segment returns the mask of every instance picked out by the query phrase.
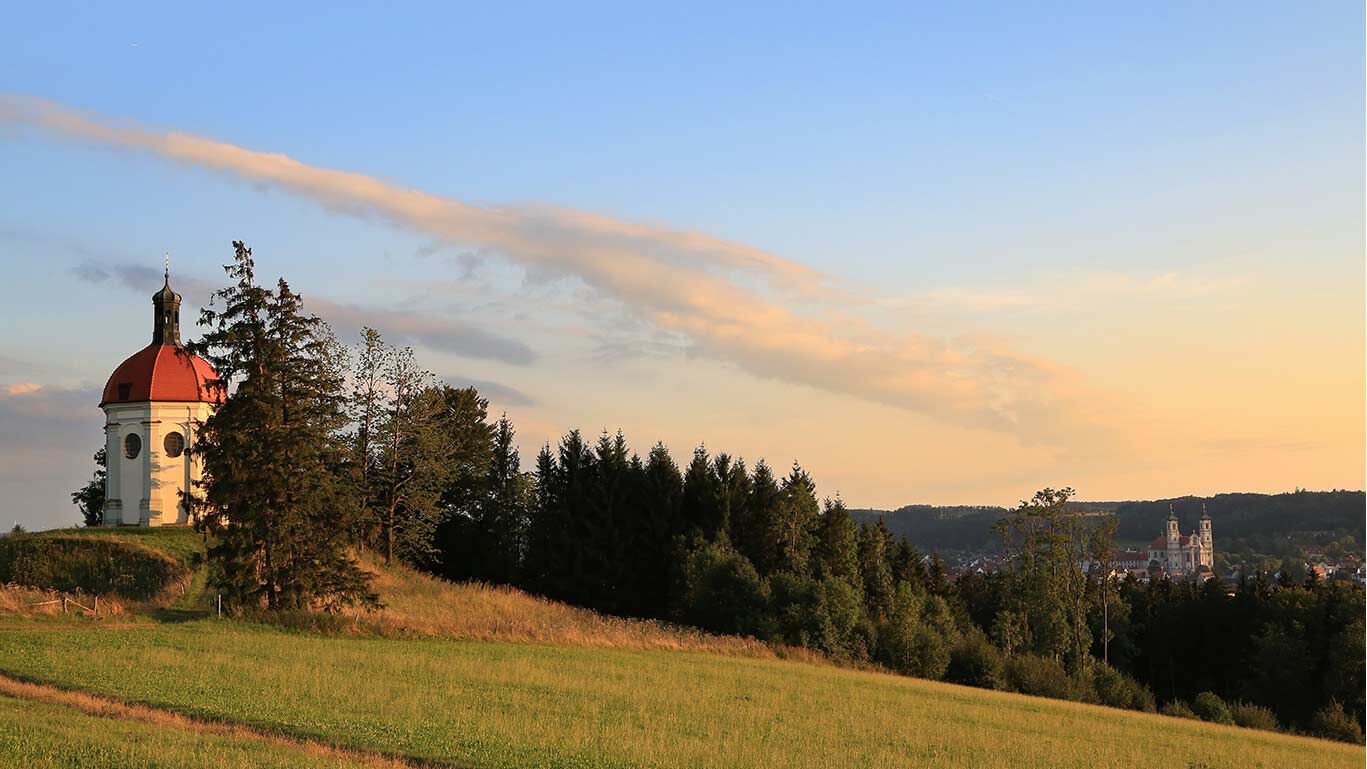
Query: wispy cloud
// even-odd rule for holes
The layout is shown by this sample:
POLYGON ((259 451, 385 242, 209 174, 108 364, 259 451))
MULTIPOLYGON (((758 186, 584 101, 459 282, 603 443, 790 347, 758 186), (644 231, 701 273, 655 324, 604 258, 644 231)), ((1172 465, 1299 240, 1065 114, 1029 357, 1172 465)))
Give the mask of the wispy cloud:
POLYGON ((361 174, 313 167, 281 154, 266 153, 183 133, 158 131, 83 113, 46 101, 11 96, 0 100, 0 122, 28 126, 54 135, 146 151, 170 160, 223 173, 311 198, 331 210, 416 230, 456 246, 496 253, 521 265, 531 275, 573 276, 663 330, 686 336, 694 353, 727 362, 756 376, 810 386, 930 414, 960 424, 1009 431, 1027 439, 1061 442, 1098 426, 1098 404, 1075 383, 1075 377, 1047 363, 986 346, 963 345, 911 333, 889 334, 837 308, 861 303, 814 270, 747 245, 671 227, 626 222, 603 215, 543 204, 496 207, 479 206, 398 186, 361 174))
MULTIPOLYGON (((355 338, 363 325, 379 329, 389 341, 404 344, 418 344, 432 349, 477 359, 490 360, 516 365, 526 365, 536 360, 536 353, 522 341, 490 332, 475 325, 437 313, 404 311, 337 302, 314 295, 305 295, 306 310, 322 317, 344 338, 355 338)), ((142 291, 157 285, 161 279, 161 273, 150 267, 125 263, 99 264, 84 260, 71 270, 78 278, 94 283, 102 283, 113 279, 126 288, 142 291)), ((187 275, 175 278, 176 288, 184 295, 205 301, 216 287, 202 280, 187 275)))

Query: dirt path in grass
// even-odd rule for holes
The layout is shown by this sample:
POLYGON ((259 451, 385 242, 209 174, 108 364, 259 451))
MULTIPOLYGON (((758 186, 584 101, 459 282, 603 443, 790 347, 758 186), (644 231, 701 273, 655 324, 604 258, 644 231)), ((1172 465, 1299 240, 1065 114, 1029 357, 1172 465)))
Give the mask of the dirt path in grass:
POLYGON ((72 708, 99 717, 137 721, 162 727, 266 743, 296 749, 314 756, 342 759, 380 769, 464 769, 452 764, 411 759, 350 748, 342 748, 312 739, 298 738, 237 724, 196 719, 171 711, 138 704, 132 704, 101 696, 23 681, 0 674, 0 694, 72 708))

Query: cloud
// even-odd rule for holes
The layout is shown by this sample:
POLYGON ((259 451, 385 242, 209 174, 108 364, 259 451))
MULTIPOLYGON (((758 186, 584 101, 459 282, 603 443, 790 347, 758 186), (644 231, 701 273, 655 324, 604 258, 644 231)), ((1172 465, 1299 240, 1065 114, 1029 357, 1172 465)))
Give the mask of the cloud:
POLYGON ((474 386, 481 396, 486 398, 499 408, 514 407, 525 407, 535 405, 535 400, 517 388, 497 382, 454 375, 441 376, 440 379, 453 387, 459 387, 474 386))
POLYGON ((466 357, 490 360, 517 365, 527 365, 537 360, 534 351, 523 342, 496 334, 467 323, 427 312, 399 311, 332 302, 328 300, 305 296, 305 303, 310 312, 317 314, 346 336, 354 336, 363 325, 379 329, 387 340, 420 344, 431 349, 458 354, 466 357))
POLYGON ((12 519, 29 528, 44 528, 75 525, 79 516, 67 493, 88 481, 95 467, 91 457, 104 444, 103 419, 97 408, 100 392, 97 388, 69 388, 21 382, 0 385, 0 487, 6 494, 5 525, 12 519))
MULTIPOLYGON (((336 302, 310 294, 304 297, 306 310, 324 319, 344 338, 357 337, 360 327, 369 326, 380 330, 387 340, 404 344, 418 344, 432 349, 478 359, 491 360, 516 365, 528 365, 536 360, 535 352, 523 342, 487 331, 471 324, 429 312, 400 311, 336 302)), ((158 270, 141 265, 116 263, 103 266, 83 261, 72 269, 79 279, 101 284, 113 277, 124 287, 144 292, 158 284, 162 277, 158 270)), ((217 287, 191 276, 177 276, 174 281, 176 289, 184 296, 200 297, 204 302, 217 287)))
POLYGON ((18 450, 27 447, 65 446, 74 438, 86 438, 98 445, 100 438, 100 420, 95 405, 99 403, 99 391, 94 389, 53 387, 31 382, 0 384, 0 424, 5 426, 0 432, 0 448, 18 450))
MULTIPOLYGON (((312 167, 282 154, 266 153, 179 132, 162 132, 85 114, 48 101, 11 96, 0 100, 0 122, 31 127, 53 135, 145 151, 189 166, 208 169, 305 196, 334 211, 419 231, 452 245, 501 255, 521 265, 530 277, 570 276, 619 303, 657 328, 687 337, 690 353, 726 362, 756 376, 813 387, 933 415, 957 424, 1007 431, 1029 440, 1061 443, 1099 425, 1100 405, 1076 384, 1076 377, 1047 363, 983 345, 959 344, 912 333, 889 334, 838 308, 854 309, 865 301, 834 286, 825 275, 754 247, 672 227, 632 223, 597 214, 538 203, 499 207, 475 205, 390 184, 362 174, 312 167)), ((409 318, 413 334, 423 334, 421 319, 409 318)))

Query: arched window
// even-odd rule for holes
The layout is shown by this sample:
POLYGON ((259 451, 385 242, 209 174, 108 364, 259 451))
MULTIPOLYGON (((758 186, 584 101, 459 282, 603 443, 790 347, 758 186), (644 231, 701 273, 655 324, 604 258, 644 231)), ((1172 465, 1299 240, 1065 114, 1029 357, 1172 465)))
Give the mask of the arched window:
POLYGON ((173 431, 165 435, 164 444, 165 454, 171 458, 179 457, 183 452, 185 448, 185 440, 181 433, 173 431))
POLYGON ((139 454, 142 446, 142 442, 139 435, 132 433, 125 437, 124 442, 124 453, 127 459, 135 459, 139 454))

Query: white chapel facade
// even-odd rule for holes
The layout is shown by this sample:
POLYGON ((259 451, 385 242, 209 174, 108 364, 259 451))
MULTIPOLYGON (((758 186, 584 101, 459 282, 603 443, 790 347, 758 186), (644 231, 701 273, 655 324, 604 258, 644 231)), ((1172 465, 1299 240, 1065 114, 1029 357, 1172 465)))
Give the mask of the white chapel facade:
POLYGON ((105 414, 107 470, 104 526, 144 526, 183 525, 192 522, 180 495, 201 477, 201 468, 188 449, 193 443, 198 425, 207 419, 221 399, 221 391, 209 386, 219 378, 208 362, 186 350, 179 339, 179 313, 181 297, 170 288, 168 271, 163 288, 153 295, 154 317, 152 343, 124 361, 111 375, 105 387, 100 405, 105 414))

